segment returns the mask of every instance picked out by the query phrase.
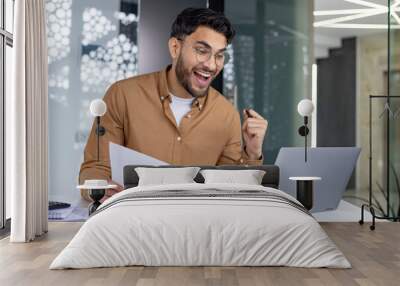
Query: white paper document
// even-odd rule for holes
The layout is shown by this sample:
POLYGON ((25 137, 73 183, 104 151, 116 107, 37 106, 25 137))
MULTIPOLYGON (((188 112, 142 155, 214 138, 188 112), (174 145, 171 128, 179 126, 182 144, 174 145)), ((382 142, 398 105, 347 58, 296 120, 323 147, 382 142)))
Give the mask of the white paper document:
POLYGON ((123 186, 123 170, 124 166, 129 165, 169 165, 169 164, 147 155, 114 143, 109 141, 109 149, 110 161, 112 176, 112 180, 122 186, 123 186))

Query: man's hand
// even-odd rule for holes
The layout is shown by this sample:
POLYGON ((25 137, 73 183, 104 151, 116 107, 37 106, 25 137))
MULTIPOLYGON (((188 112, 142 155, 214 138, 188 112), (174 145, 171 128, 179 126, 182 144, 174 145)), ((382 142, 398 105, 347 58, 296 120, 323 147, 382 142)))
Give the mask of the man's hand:
POLYGON ((108 180, 108 184, 115 185, 117 185, 116 189, 106 189, 104 197, 99 201, 102 203, 107 199, 119 192, 121 192, 123 189, 123 187, 111 180, 108 180))
POLYGON ((263 142, 268 126, 268 121, 266 120, 260 115, 252 109, 247 109, 248 113, 244 109, 244 122, 242 128, 245 150, 250 160, 257 160, 261 157, 262 153, 262 146, 263 142))

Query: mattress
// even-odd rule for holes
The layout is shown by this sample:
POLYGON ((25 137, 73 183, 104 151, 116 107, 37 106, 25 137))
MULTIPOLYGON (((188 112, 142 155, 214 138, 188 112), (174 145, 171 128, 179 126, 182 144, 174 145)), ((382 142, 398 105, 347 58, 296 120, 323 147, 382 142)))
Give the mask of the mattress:
POLYGON ((276 266, 350 268, 350 264, 343 254, 336 246, 309 212, 294 198, 277 189, 254 185, 226 184, 206 184, 192 183, 185 184, 142 186, 127 189, 106 200, 84 224, 75 236, 50 265, 51 269, 106 267, 114 267, 140 265, 149 266, 276 266))

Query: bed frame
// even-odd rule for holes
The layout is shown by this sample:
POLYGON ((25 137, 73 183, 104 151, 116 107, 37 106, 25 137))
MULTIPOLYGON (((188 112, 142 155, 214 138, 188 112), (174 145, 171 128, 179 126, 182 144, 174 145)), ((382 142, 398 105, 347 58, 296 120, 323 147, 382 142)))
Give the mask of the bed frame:
MULTIPOLYGON (((199 166, 202 170, 207 169, 233 170, 249 170, 254 169, 267 171, 262 180, 262 185, 267 187, 278 188, 279 184, 279 167, 275 165, 246 166, 244 165, 223 165, 219 166, 199 166)), ((128 165, 124 167, 123 177, 124 175, 124 189, 135 187, 138 186, 139 178, 134 168, 141 167, 166 168, 172 168, 183 167, 181 166, 172 165, 158 166, 132 165, 128 165)), ((200 173, 193 179, 198 183, 204 183, 204 179, 200 173)))

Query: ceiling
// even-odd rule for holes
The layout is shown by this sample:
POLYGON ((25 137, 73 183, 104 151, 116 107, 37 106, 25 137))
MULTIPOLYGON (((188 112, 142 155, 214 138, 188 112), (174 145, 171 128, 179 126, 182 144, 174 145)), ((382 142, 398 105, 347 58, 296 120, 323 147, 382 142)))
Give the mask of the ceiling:
MULTIPOLYGON (((362 0, 364 1, 356 0, 315 0, 314 5, 314 24, 318 23, 322 23, 321 26, 315 27, 316 32, 329 36, 329 35, 343 37, 358 36, 373 33, 378 33, 385 30, 387 26, 388 17, 387 12, 387 0, 362 0), (322 21, 331 20, 337 20, 342 17, 346 17, 351 19, 329 25, 330 24, 323 25, 322 21), (322 11, 333 11, 337 11, 338 15, 316 15, 322 11), (353 28, 348 24, 363 24, 359 27, 353 28), (374 3, 380 5, 380 7, 372 7, 374 3), (375 25, 374 27, 370 26, 365 26, 371 24, 375 25), (342 28, 338 28, 339 25, 345 26, 342 28), (350 14, 344 14, 352 12, 351 10, 355 11, 350 14), (344 12, 339 14, 340 10, 344 12), (349 2, 347 1, 355 1, 353 2, 349 2), (357 18, 358 16, 363 18, 357 18)), ((397 24, 395 20, 393 24, 397 24)))
MULTIPOLYGON (((314 0, 314 4, 315 58, 326 57, 329 49, 340 45, 342 38, 354 37, 377 33, 387 32, 388 13, 387 8, 388 4, 388 0, 314 0)), ((400 28, 400 0, 390 0, 392 13, 391 22, 391 28, 400 28)))

